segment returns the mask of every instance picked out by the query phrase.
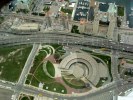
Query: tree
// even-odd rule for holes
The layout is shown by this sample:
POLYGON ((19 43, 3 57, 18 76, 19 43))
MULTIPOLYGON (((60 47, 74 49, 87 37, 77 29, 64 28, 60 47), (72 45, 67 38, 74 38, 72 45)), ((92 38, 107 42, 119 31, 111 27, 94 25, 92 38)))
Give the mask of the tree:
POLYGON ((79 33, 78 26, 74 25, 73 24, 71 32, 74 33, 79 33))
POLYGON ((4 17, 0 17, 0 24, 4 21, 4 17))
POLYGON ((46 12, 50 10, 50 7, 46 6, 43 8, 43 11, 47 11, 46 12))
POLYGON ((20 9, 15 12, 20 13, 21 12, 26 14, 30 12, 29 11, 28 9, 20 9))
POLYGON ((72 10, 70 9, 64 9, 62 6, 61 11, 65 13, 72 14, 72 10))

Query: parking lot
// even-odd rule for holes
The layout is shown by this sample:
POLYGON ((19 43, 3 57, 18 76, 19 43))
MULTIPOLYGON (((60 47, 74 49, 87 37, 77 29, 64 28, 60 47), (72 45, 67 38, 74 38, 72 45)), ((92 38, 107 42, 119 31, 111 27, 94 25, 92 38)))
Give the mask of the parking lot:
POLYGON ((77 5, 75 13, 74 20, 79 21, 81 17, 82 18, 88 19, 87 18, 88 15, 87 15, 89 12, 89 7, 90 3, 89 5, 89 0, 79 0, 77 5), (88 13, 87 14, 87 12, 88 12, 88 13))

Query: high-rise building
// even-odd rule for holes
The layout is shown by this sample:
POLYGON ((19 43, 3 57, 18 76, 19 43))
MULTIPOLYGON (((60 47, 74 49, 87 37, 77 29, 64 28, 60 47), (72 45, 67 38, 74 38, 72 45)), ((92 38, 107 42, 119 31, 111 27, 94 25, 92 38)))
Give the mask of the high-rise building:
POLYGON ((113 39, 113 36, 114 30, 116 26, 116 21, 117 15, 116 17, 117 11, 117 5, 116 7, 115 3, 111 3, 110 5, 109 3, 108 15, 109 13, 108 17, 109 23, 110 21, 107 34, 108 38, 113 39))
POLYGON ((99 2, 98 6, 97 6, 99 10, 95 10, 95 15, 93 25, 93 33, 96 35, 98 35, 99 31, 99 21, 106 23, 109 23, 107 34, 108 38, 113 38, 113 35, 116 24, 116 19, 117 15, 116 17, 117 11, 117 5, 116 7, 115 3, 101 3, 99 2))

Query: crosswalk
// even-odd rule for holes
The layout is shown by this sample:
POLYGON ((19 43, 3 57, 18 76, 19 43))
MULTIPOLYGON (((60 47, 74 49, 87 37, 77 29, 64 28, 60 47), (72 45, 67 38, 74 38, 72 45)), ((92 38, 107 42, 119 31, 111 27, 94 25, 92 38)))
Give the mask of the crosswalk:
POLYGON ((53 98, 45 97, 37 96, 33 99, 36 100, 55 100, 53 98))

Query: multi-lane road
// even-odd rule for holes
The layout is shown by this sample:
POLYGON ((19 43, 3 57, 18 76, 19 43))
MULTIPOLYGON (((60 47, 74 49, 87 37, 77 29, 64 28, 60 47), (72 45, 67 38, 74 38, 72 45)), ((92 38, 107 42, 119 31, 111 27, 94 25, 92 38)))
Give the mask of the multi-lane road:
POLYGON ((19 43, 23 44, 28 43, 56 43, 58 42, 66 44, 75 45, 82 45, 86 46, 101 47, 108 48, 114 50, 130 52, 133 52, 133 45, 130 45, 117 42, 106 40, 108 39, 94 37, 92 36, 76 35, 76 36, 70 33, 65 33, 67 34, 54 32, 52 34, 52 32, 50 33, 38 33, 35 35, 16 35, 15 37, 11 37, 4 39, 0 39, 0 43, 1 45, 4 44, 2 45, 19 43))
MULTIPOLYGON (((16 100, 16 99, 20 93, 23 93, 37 96, 37 95, 41 93, 44 96, 56 98, 59 98, 59 100, 65 100, 63 99, 70 100, 88 100, 89 97, 89 100, 113 100, 113 95, 115 94, 111 91, 115 91, 124 87, 128 88, 126 89, 133 87, 132 82, 131 84, 127 83, 124 83, 124 81, 120 79, 117 71, 118 71, 117 67, 116 67, 118 63, 117 58, 122 55, 127 58, 132 58, 132 55, 129 54, 133 53, 133 45, 130 45, 112 41, 107 40, 107 39, 90 36, 82 35, 75 35, 71 33, 61 33, 57 32, 45 33, 38 33, 30 35, 15 35, 11 33, 13 32, 0 31, 0 40, 0 45, 3 46, 11 45, 30 44, 34 44, 31 52, 26 62, 23 70, 20 76, 18 83, 15 84, 10 82, 2 83, 4 82, 0 81, 0 87, 2 88, 6 88, 13 91, 16 98, 13 99, 16 100), (54 93, 53 93, 46 91, 30 86, 24 85, 26 78, 27 75, 30 70, 33 60, 38 49, 40 43, 54 43, 68 45, 82 47, 87 48, 91 46, 92 47, 101 48, 107 48, 112 50, 111 58, 112 64, 111 70, 114 81, 108 85, 99 88, 95 91, 90 92, 82 94, 65 95, 54 93), (5 34, 3 35, 1 35, 1 34, 5 34), (110 98, 109 96, 110 94, 110 98)), ((8 13, 4 13, 0 15, 15 17, 21 18, 29 20, 34 20, 39 22, 43 22, 46 21, 48 27, 50 27, 51 26, 49 17, 45 17, 29 15, 18 14, 8 13)), ((52 6, 50 10, 52 12, 57 12, 54 5, 52 6)), ((39 3, 37 4, 41 6, 44 3, 39 3)), ((35 10, 40 9, 40 7, 36 8, 35 6, 35 10)), ((60 6, 58 4, 57 8, 59 9, 60 6)), ((43 2, 43 0, 39 0, 42 2, 43 2)))
POLYGON ((7 16, 21 18, 19 19, 32 20, 39 21, 40 22, 44 20, 46 18, 43 16, 38 16, 32 15, 26 14, 28 15, 23 14, 9 13, 4 13, 0 14, 2 16, 7 16))
MULTIPOLYGON (((112 51, 112 55, 116 55, 116 53, 120 51, 129 51, 124 53, 133 52, 133 47, 132 45, 122 44, 113 41, 109 41, 106 39, 102 38, 98 38, 90 36, 78 35, 74 35, 70 33, 40 33, 32 35, 12 35, 14 34, 7 32, 9 33, 3 32, 7 34, 13 34, 9 36, 4 36, 7 38, 0 38, 0 45, 11 45, 26 44, 31 43, 29 44, 40 43, 54 43, 67 45, 82 46, 86 47, 90 46, 97 47, 103 47, 111 49, 117 51, 117 52, 113 52, 112 51)), ((93 96, 115 90, 118 87, 124 86, 122 81, 119 81, 119 77, 117 75, 116 69, 115 68, 117 64, 114 61, 112 72, 114 72, 114 76, 112 77, 116 77, 116 79, 113 84, 112 82, 110 85, 108 85, 105 87, 100 88, 96 91, 92 93, 77 95, 78 94, 68 95, 64 95, 53 93, 52 94, 49 92, 43 90, 39 90, 36 88, 31 87, 33 86, 26 86, 24 85, 25 79, 25 75, 28 73, 32 63, 33 58, 34 58, 32 54, 35 53, 38 47, 38 45, 34 45, 31 53, 29 56, 29 61, 27 58, 27 61, 21 75, 19 80, 17 84, 14 85, 10 83, 4 83, 0 82, 0 85, 7 87, 15 92, 16 97, 18 97, 18 94, 16 93, 24 93, 34 95, 43 94, 44 96, 56 98, 60 98, 59 100, 65 99, 70 100, 82 100, 80 99, 88 100, 88 96, 91 98, 93 96), (118 82, 117 80, 118 79, 118 82)), ((115 60, 114 57, 115 56, 112 56, 112 60, 115 60)), ((99 100, 94 98, 91 100, 99 100)), ((111 92, 110 94, 113 96, 113 95, 111 92)), ((112 100, 111 97, 110 100, 112 100)), ((1 33, 3 33, 2 31, 1 33)))
MULTIPOLYGON (((114 82, 113 82, 108 85, 105 86, 97 89, 97 90, 82 94, 83 93, 79 94, 75 94, 71 95, 67 94, 65 95, 61 94, 53 93, 47 91, 32 87, 32 86, 23 85, 22 87, 24 88, 21 89, 21 93, 30 94, 28 95, 39 96, 37 95, 42 94, 44 96, 55 98, 59 98, 59 100, 65 99, 68 100, 82 100, 80 99, 84 100, 88 100, 88 96, 90 99, 91 100, 100 100, 100 99, 104 100, 112 100, 111 97, 112 99, 113 95, 114 94, 108 93, 114 91, 116 89, 123 87, 128 86, 128 90, 129 89, 133 87, 132 84, 127 83, 123 84, 122 85, 123 81, 124 80, 119 80, 114 82), (110 94, 110 98, 109 96, 108 99, 106 98, 108 97, 104 97, 105 93, 106 95, 107 93, 110 94), (93 96, 98 96, 96 95, 101 95, 99 96, 100 98, 95 97, 93 96)), ((10 83, 10 84, 8 83, 7 83, 3 84, 4 83, 0 82, 0 84, 2 84, 4 85, 3 86, 7 86, 7 85, 8 84, 8 87, 9 87, 13 88, 11 89, 15 91, 16 90, 15 86, 16 88, 17 84, 13 85, 10 83)), ((14 100, 16 100, 15 98, 14 100)))

